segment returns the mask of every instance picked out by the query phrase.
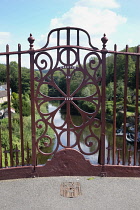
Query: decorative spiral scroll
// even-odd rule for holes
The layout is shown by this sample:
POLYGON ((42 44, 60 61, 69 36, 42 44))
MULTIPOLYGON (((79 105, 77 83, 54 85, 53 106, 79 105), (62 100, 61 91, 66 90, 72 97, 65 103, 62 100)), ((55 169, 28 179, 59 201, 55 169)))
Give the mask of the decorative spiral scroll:
MULTIPOLYGON (((41 52, 36 55, 34 63, 35 63, 37 67, 40 72, 40 74, 41 80, 43 76, 42 71, 48 69, 52 69, 53 65, 53 60, 50 54, 46 52, 41 52), (49 63, 48 65, 48 62, 45 58, 40 60, 39 62, 39 58, 42 56, 46 56, 49 60, 50 65, 49 63)), ((36 81, 39 81, 39 78, 35 78, 36 81)))
MULTIPOLYGON (((45 153, 45 152, 41 150, 45 147, 45 148, 49 148, 53 146, 53 140, 50 136, 46 134, 48 130, 48 125, 46 125, 44 120, 39 119, 39 120, 36 121, 36 128, 41 129, 43 128, 43 126, 44 124, 44 130, 43 131, 41 135, 37 138, 37 143, 36 141, 37 148, 40 153, 44 155, 51 155, 55 152, 54 151, 47 153, 49 152, 45 153), (42 124, 40 123, 43 123, 43 125, 42 124)), ((58 146, 58 144, 55 149, 57 152, 58 146)))
MULTIPOLYGON (((42 138, 47 141, 44 141, 44 147, 47 148, 51 147, 53 140, 50 136, 46 135, 42 138), (48 140, 49 142, 50 143, 47 142, 48 140)), ((43 139, 39 138, 37 141, 37 148, 40 153, 47 156, 50 155, 51 155, 55 152, 54 151, 49 153, 47 152, 46 154, 43 150, 42 152, 43 145, 42 148, 40 145, 39 147, 39 142, 43 139)))
POLYGON ((41 119, 36 121, 36 129, 44 129, 40 136, 36 140, 37 149, 41 154, 46 155, 54 154, 58 150, 59 146, 63 148, 71 148, 78 147, 81 153, 86 155, 95 154, 99 150, 100 144, 100 137, 97 136, 92 129, 93 126, 95 129, 100 128, 101 123, 96 117, 100 108, 101 98, 100 89, 98 85, 99 80, 97 77, 96 73, 102 62, 100 57, 98 53, 94 52, 88 52, 83 61, 83 66, 81 63, 79 57, 79 51, 72 48, 65 48, 60 51, 59 49, 56 55, 58 55, 56 63, 53 68, 53 61, 51 55, 47 52, 41 52, 36 55, 35 59, 35 63, 40 72, 41 78, 35 80, 39 83, 36 89, 35 101, 37 110, 40 115, 41 119), (39 145, 44 143, 44 147, 48 148, 52 146, 53 139, 47 133, 49 126, 54 132, 56 136, 56 145, 51 152, 46 153, 42 151, 39 145), (59 101, 61 102, 56 109, 49 113, 45 113, 41 111, 42 104, 54 101, 59 101), (51 86, 55 90, 56 90, 59 96, 51 97, 41 93, 40 88, 42 84, 51 86), (67 107, 66 119, 65 117, 64 122, 60 125, 59 120, 56 124, 55 119, 56 115, 64 105, 67 107), (63 91, 57 82, 55 81, 54 76, 57 71, 61 73, 66 84, 66 91, 63 91), (77 111, 81 117, 82 122, 77 125, 73 120, 71 114, 71 107, 77 111), (85 111, 84 108, 79 107, 78 101, 90 103, 93 108, 94 106, 94 111, 90 112, 85 111), (71 90, 71 85, 73 82, 77 73, 82 74, 82 78, 79 82, 74 90, 71 90), (82 134, 84 129, 88 128, 88 135, 83 139, 82 144, 85 144, 86 147, 91 149, 88 152, 83 150, 80 141, 83 137, 82 134), (42 58, 39 64, 39 60, 42 55, 47 57, 49 60, 49 65, 47 60, 42 58), (61 138, 64 134, 66 137, 66 141, 64 145, 61 138), (42 70, 49 69, 45 75, 42 74, 42 70), (89 91, 92 85, 92 92, 87 95, 86 90, 89 91), (63 60, 63 54, 66 54, 66 61, 63 60), (72 142, 72 138, 73 134, 75 137, 75 142, 72 142), (74 56, 72 62, 70 57, 71 53, 74 56), (80 91, 80 96, 77 95, 80 91), (41 67, 40 63, 44 66, 41 67))
MULTIPOLYGON (((101 64, 101 59, 98 53, 94 52, 91 52, 87 54, 84 59, 84 68, 87 69, 87 70, 94 79, 96 75, 97 77, 96 73, 101 64), (88 67, 89 68, 92 70, 94 71, 92 73, 88 71, 88 67), (88 66, 87 64, 88 62, 88 66)), ((99 82, 101 78, 100 79, 99 77, 97 82, 99 82)))
MULTIPOLYGON (((84 155, 89 155, 94 154, 99 150, 100 146, 100 140, 98 136, 96 135, 95 134, 92 129, 91 126, 91 124, 88 128, 89 132, 89 135, 85 138, 84 143, 86 147, 91 148, 91 151, 89 152, 84 151, 81 146, 81 144, 82 143, 78 142, 78 147, 81 153, 86 154, 84 155), (94 143, 97 143, 95 146, 94 143)), ((95 118, 92 125, 95 128, 99 128, 101 124, 101 122, 99 121, 100 120, 95 118)), ((80 134, 81 136, 83 131, 83 129, 80 134)))
POLYGON ((97 70, 101 64, 101 59, 98 53, 94 52, 91 52, 87 54, 84 59, 84 68, 86 68, 87 64, 88 63, 89 63, 89 67, 93 70, 97 70), (93 66, 94 65, 96 66, 93 66))

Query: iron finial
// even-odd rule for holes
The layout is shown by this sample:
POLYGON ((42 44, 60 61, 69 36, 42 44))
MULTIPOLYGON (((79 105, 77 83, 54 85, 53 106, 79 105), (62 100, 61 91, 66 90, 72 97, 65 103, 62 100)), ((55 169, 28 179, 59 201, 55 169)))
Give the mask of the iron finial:
POLYGON ((101 40, 103 44, 103 48, 101 49, 106 50, 106 44, 108 40, 108 37, 107 39, 105 32, 103 36, 101 39, 101 40))
POLYGON ((31 50, 35 49, 33 47, 34 45, 33 44, 35 40, 30 32, 30 38, 29 36, 28 41, 30 44, 30 50, 31 50))

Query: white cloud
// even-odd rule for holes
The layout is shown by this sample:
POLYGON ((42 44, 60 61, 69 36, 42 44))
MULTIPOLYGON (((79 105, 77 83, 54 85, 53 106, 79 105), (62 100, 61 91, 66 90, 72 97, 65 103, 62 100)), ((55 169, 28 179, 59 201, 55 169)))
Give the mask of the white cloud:
MULTIPOLYGON (((86 30, 90 35, 93 43, 96 47, 101 48, 101 43, 100 39, 103 35, 105 32, 107 35, 107 37, 113 37, 113 33, 115 33, 120 25, 126 23, 127 19, 124 17, 118 14, 113 10, 112 9, 118 8, 119 4, 114 0, 110 0, 106 1, 102 0, 80 0, 75 3, 74 7, 70 8, 66 13, 59 17, 53 18, 50 23, 50 29, 52 29, 60 27, 64 27, 69 26, 82 28, 86 30)), ((42 48, 43 46, 39 44, 45 43, 47 35, 45 35, 45 40, 43 35, 42 38, 38 43, 42 48)), ((61 40, 63 44, 63 42, 65 41, 61 40)), ((52 41, 54 41, 53 38, 52 41)), ((110 42, 111 44, 111 39, 110 42)))
POLYGON ((116 14, 116 13, 108 9, 102 10, 98 8, 91 8, 79 6, 76 6, 72 8, 60 18, 55 18, 51 20, 50 28, 53 28, 65 26, 71 26, 80 27, 87 30, 90 34, 99 35, 103 34, 106 30, 106 33, 110 34, 116 31, 117 26, 126 22, 126 18, 116 14))
MULTIPOLYGON (((108 38, 109 38, 109 42, 107 44, 107 49, 111 50, 113 48, 114 42, 112 37, 114 37, 118 29, 118 27, 126 23, 127 19, 124 17, 116 13, 112 8, 118 8, 119 6, 116 2, 115 0, 109 0, 105 2, 104 0, 80 0, 71 8, 65 13, 62 16, 58 17, 52 19, 50 23, 50 30, 53 29, 61 27, 65 27, 69 26, 72 27, 76 27, 84 29, 88 32, 91 38, 91 42, 93 46, 102 49, 102 45, 101 38, 102 37, 104 33, 106 33, 108 38)), ((36 40, 36 49, 41 48, 46 44, 47 40, 48 33, 41 35, 40 39, 36 40)), ((89 47, 89 44, 87 36, 83 33, 80 33, 80 45, 82 46, 89 47)), ((66 43, 66 34, 63 30, 60 33, 60 45, 65 45, 66 43)), ((56 46, 56 35, 54 32, 50 37, 49 47, 56 46)), ((74 45, 76 44, 76 36, 77 38, 76 32, 72 31, 74 32, 71 32, 71 44, 74 45)), ((56 59, 56 53, 51 51, 50 53, 54 60, 56 59)), ((82 51, 80 55, 82 61, 84 54, 82 51)), ((73 59, 72 55, 71 54, 71 59, 73 59)))
POLYGON ((102 0, 81 0, 76 3, 74 7, 70 8, 70 10, 65 13, 60 17, 52 19, 50 23, 50 29, 52 29, 60 27, 64 27, 69 26, 82 28, 86 30, 90 35, 94 43, 96 39, 100 40, 96 42, 95 46, 99 48, 100 48, 101 44, 100 39, 103 35, 105 32, 109 38, 110 37, 114 35, 112 34, 115 33, 120 25, 126 23, 127 19, 124 17, 116 13, 116 12, 110 9, 114 8, 118 8, 119 7, 118 3, 114 0, 110 0, 106 1, 102 0))
MULTIPOLYGON (((116 13, 106 8, 107 9, 102 9, 99 7, 89 6, 82 6, 78 5, 80 6, 75 6, 72 8, 61 17, 52 19, 51 21, 50 28, 60 27, 65 26, 72 26, 81 27, 86 29, 90 32, 98 34, 99 33, 103 32, 105 28, 109 33, 110 30, 110 33, 114 32, 117 26, 118 25, 126 22, 126 18, 116 14, 116 13)), ((98 0, 98 2, 102 1, 103 0, 98 0)))

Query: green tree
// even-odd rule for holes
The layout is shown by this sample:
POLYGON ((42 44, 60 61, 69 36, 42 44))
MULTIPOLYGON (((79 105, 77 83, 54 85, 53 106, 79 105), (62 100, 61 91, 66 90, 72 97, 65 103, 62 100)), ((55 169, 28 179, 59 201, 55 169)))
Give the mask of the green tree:
POLYGON ((117 83, 117 87, 116 91, 117 95, 117 101, 119 101, 123 99, 124 97, 124 84, 123 80, 118 80, 117 83))
POLYGON ((7 83, 6 82, 6 65, 2 64, 0 64, 0 80, 1 84, 7 83))
MULTIPOLYGON (((22 67, 22 79, 21 77, 22 83, 22 92, 23 94, 27 93, 30 94, 30 70, 28 68, 22 67)), ((35 72, 35 75, 37 75, 37 72, 35 72)))
MULTIPOLYGON (((31 108, 29 95, 27 94, 23 94, 22 97, 22 112, 23 116, 29 116, 31 112, 31 108)), ((19 94, 13 92, 12 95, 12 99, 11 97, 12 101, 12 105, 16 111, 16 113, 19 113, 20 112, 19 101, 19 94)))
POLYGON ((114 81, 114 60, 112 59, 114 59, 113 55, 111 55, 107 57, 106 60, 107 65, 106 66, 106 83, 108 86, 109 83, 114 81))
POLYGON ((12 90, 12 92, 13 92, 17 93, 18 91, 18 65, 15 61, 11 61, 13 62, 10 62, 10 86, 12 90))
POLYGON ((114 95, 114 82, 111 82, 107 85, 106 90, 106 98, 109 102, 110 101, 113 99, 114 95))

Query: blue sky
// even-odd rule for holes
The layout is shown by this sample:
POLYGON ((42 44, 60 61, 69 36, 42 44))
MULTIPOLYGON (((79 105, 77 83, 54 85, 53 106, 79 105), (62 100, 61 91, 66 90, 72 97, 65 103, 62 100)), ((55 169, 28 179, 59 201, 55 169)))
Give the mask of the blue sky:
POLYGON ((125 48, 125 45, 134 46, 140 44, 140 30, 139 26, 140 18, 140 0, 72 0, 1 0, 0 7, 0 52, 5 51, 5 45, 8 44, 10 45, 10 50, 17 50, 17 44, 21 43, 23 50, 27 50, 29 47, 27 40, 31 32, 36 40, 34 45, 36 49, 44 46, 46 41, 47 34, 51 29, 63 26, 72 26, 79 27, 83 28, 87 30, 91 36, 92 40, 94 46, 101 48, 101 44, 100 39, 103 35, 103 33, 106 33, 109 40, 106 48, 112 50, 114 44, 118 44, 118 50, 125 48))

